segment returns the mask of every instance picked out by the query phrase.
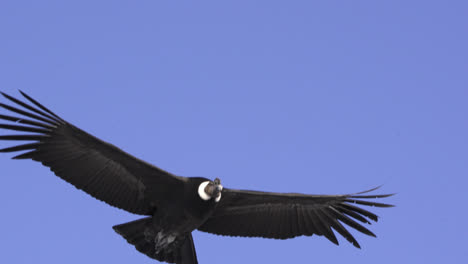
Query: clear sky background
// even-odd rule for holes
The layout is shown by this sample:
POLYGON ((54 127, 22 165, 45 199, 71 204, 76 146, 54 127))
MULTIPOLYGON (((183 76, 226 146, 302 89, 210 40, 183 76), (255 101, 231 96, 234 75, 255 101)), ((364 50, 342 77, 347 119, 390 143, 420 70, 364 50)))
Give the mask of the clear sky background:
MULTIPOLYGON (((226 187, 285 192, 337 194, 361 191, 384 183, 379 193, 399 193, 384 201, 398 205, 390 209, 373 209, 382 219, 371 227, 378 239, 353 232, 363 248, 359 251, 342 238, 338 247, 321 237, 304 237, 283 241, 221 237, 194 231, 194 237, 200 263, 468 263, 467 199, 468 153, 468 1, 177 1, 1 1, 0 8, 0 90, 16 96, 20 88, 75 125, 159 167, 183 176, 219 177, 226 187)), ((29 161, 11 161, 8 154, 0 157, 0 192, 1 210, 0 263, 156 263, 137 251, 112 230, 111 226, 140 218, 94 199, 61 180, 40 164, 29 161)))

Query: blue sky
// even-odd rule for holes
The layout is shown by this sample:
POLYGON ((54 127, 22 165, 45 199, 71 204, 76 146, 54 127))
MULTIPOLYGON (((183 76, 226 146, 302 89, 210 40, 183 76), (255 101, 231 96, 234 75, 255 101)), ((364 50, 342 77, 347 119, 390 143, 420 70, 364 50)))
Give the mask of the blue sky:
MULTIPOLYGON (((3 1, 0 5, 0 89, 12 95, 20 88, 75 125, 159 167, 183 176, 219 177, 226 187, 276 191, 327 194, 356 192, 384 184, 379 192, 399 194, 385 201, 398 206, 390 209, 374 209, 382 219, 370 228, 378 235, 377 239, 353 232, 363 248, 358 250, 341 238, 338 247, 321 237, 305 237, 284 241, 219 237, 198 232, 194 236, 200 263, 462 263, 467 261, 468 230, 466 226, 466 190, 468 170, 468 26, 466 1, 199 1, 83 1, 3 1)), ((30 161, 12 161, 2 154, 0 196, 2 202, 0 263, 156 263, 135 250, 112 230, 111 226, 139 218, 99 202, 56 177, 47 168, 30 161)))

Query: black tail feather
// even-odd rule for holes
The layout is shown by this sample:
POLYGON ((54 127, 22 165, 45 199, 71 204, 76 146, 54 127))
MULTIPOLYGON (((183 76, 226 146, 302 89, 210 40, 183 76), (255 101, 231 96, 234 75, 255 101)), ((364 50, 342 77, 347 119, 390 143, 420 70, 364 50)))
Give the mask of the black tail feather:
POLYGON ((180 260, 176 263, 179 264, 198 264, 196 252, 194 245, 193 239, 191 234, 189 234, 188 236, 187 234, 185 241, 181 247, 180 250, 180 260))
POLYGON ((172 243, 162 250, 161 249, 157 250, 156 238, 161 230, 156 227, 151 216, 142 219, 114 226, 113 229, 127 240, 127 242, 135 246, 137 250, 151 258, 162 261, 179 264, 198 264, 195 250, 191 234, 186 234, 176 239, 177 242, 172 243))

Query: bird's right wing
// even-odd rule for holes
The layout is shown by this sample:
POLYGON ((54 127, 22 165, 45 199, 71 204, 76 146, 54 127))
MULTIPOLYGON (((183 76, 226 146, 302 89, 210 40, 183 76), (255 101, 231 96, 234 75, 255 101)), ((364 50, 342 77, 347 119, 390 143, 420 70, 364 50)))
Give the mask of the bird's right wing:
POLYGON ((24 133, 9 135, 0 135, 0 140, 11 141, 29 141, 29 143, 14 146, 1 149, 0 152, 13 152, 24 151, 13 159, 30 159, 40 162, 51 169, 56 175, 96 198, 116 207, 138 214, 150 215, 159 203, 163 202, 170 189, 177 188, 182 185, 184 178, 178 177, 134 157, 116 147, 93 136, 67 122, 49 110, 27 95, 22 92, 21 93, 31 104, 26 103, 3 93, 2 95, 23 109, 0 103, 0 107, 20 115, 19 117, 7 115, 0 115, 0 119, 13 122, 9 124, 0 124, 0 128, 10 131, 19 131, 24 133))
POLYGON ((202 231, 220 235, 285 239, 303 235, 310 236, 314 234, 326 236, 332 243, 339 244, 332 230, 333 229, 339 233, 356 247, 360 247, 356 240, 342 224, 345 224, 361 232, 371 236, 375 236, 372 232, 357 222, 370 224, 370 220, 377 221, 376 215, 354 204, 377 207, 391 207, 391 205, 369 201, 365 199, 383 198, 393 195, 362 195, 377 188, 360 193, 347 195, 309 195, 290 193, 276 193, 240 190, 234 190, 225 188, 222 192, 222 197, 212 216, 198 229, 202 231))

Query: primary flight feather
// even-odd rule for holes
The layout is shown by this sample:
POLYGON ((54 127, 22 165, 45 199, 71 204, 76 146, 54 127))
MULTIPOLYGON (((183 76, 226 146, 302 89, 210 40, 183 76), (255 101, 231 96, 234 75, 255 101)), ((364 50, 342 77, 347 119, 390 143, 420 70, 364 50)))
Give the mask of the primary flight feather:
POLYGON ((360 247, 357 241, 344 225, 371 236, 376 236, 363 225, 379 219, 376 215, 358 206, 391 207, 392 205, 370 201, 370 199, 384 198, 392 195, 377 195, 365 194, 378 188, 359 193, 344 195, 310 195, 291 193, 276 193, 230 189, 222 186, 219 179, 211 180, 201 177, 185 177, 177 176, 136 158, 120 149, 93 136, 67 122, 26 94, 20 91, 26 102, 3 93, 1 94, 14 105, 0 103, 0 107, 12 113, 0 115, 0 119, 10 123, 0 123, 0 129, 16 132, 10 135, 0 135, 0 140, 23 142, 18 145, 2 148, 0 152, 21 152, 12 159, 30 159, 40 162, 51 169, 56 175, 92 196, 113 206, 132 213, 147 216, 142 219, 114 226, 114 230, 121 235, 139 251, 154 259, 164 262, 182 264, 194 264, 198 263, 191 233, 194 229, 218 235, 286 239, 304 235, 308 236, 315 235, 324 236, 337 245, 338 243, 334 230, 355 246, 360 247))

